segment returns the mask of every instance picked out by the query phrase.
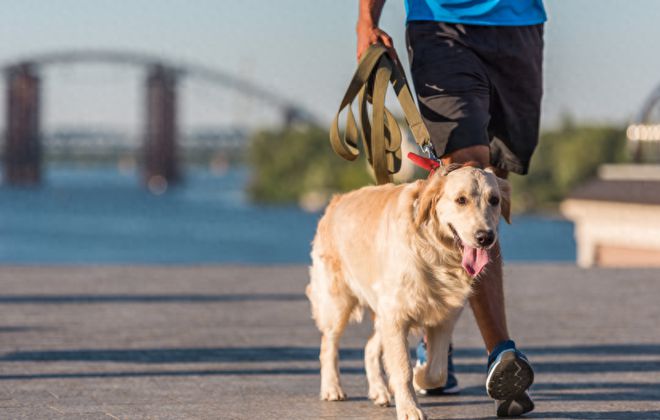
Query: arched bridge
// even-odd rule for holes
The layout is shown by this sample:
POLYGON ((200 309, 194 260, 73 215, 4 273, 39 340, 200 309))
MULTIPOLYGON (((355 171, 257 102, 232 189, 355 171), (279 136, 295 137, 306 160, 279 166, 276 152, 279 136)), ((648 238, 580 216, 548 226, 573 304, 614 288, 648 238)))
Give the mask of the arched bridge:
POLYGON ((48 53, 20 58, 0 66, 7 80, 7 116, 4 161, 5 182, 16 185, 35 184, 40 181, 41 156, 40 133, 40 70, 48 66, 93 63, 139 67, 146 71, 145 87, 146 119, 144 126, 143 172, 146 183, 154 179, 169 183, 176 182, 180 176, 176 157, 177 107, 177 82, 183 78, 195 78, 233 90, 258 101, 280 113, 283 124, 288 125, 295 122, 314 122, 314 116, 302 107, 271 90, 242 79, 224 71, 196 64, 179 62, 154 55, 127 51, 89 50, 77 50, 48 53))

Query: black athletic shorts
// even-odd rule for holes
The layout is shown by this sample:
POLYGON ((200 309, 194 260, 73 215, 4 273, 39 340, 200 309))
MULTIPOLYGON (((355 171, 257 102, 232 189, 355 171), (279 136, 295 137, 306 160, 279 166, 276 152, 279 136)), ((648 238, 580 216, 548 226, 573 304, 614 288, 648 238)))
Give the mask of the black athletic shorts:
POLYGON ((490 145, 492 165, 521 174, 527 173, 531 157, 538 141, 542 84, 543 24, 526 26, 479 26, 427 21, 410 21, 407 26, 406 36, 412 76, 422 116, 429 130, 436 153, 441 156, 462 148, 477 145, 490 145))

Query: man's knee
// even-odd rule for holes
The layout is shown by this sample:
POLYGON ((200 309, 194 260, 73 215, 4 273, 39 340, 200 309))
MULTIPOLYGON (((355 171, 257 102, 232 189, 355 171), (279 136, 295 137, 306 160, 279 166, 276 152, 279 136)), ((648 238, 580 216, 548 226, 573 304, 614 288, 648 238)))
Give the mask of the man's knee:
POLYGON ((507 179, 508 177, 509 171, 498 167, 491 166, 490 151, 489 146, 483 145, 475 145, 459 149, 456 150, 447 154, 442 157, 442 162, 446 165, 454 163, 463 163, 474 162, 483 168, 491 167, 498 178, 507 179))

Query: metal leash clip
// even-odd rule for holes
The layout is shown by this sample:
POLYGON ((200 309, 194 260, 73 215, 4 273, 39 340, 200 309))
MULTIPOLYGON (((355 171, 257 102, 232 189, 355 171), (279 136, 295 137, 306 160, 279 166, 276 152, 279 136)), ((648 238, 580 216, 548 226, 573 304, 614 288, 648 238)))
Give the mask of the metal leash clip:
POLYGON ((425 154, 431 159, 435 161, 440 163, 442 167, 442 165, 441 161, 437 156, 434 151, 433 144, 429 141, 421 146, 420 146, 420 147, 425 154))

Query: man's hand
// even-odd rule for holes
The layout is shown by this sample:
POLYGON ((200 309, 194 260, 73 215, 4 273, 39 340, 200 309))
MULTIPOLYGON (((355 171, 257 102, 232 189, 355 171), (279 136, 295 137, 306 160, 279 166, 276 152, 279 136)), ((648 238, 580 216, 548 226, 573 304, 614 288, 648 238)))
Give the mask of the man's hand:
POLYGON ((356 26, 357 40, 357 58, 359 62, 363 55, 370 46, 377 43, 381 43, 388 48, 390 56, 397 62, 398 58, 394 49, 392 38, 385 32, 378 27, 378 23, 385 0, 360 0, 358 21, 356 26))
POLYGON ((357 58, 359 61, 370 45, 380 43, 387 47, 392 58, 396 59, 396 53, 394 49, 392 38, 384 31, 377 27, 360 25, 358 22, 357 33, 357 58))

